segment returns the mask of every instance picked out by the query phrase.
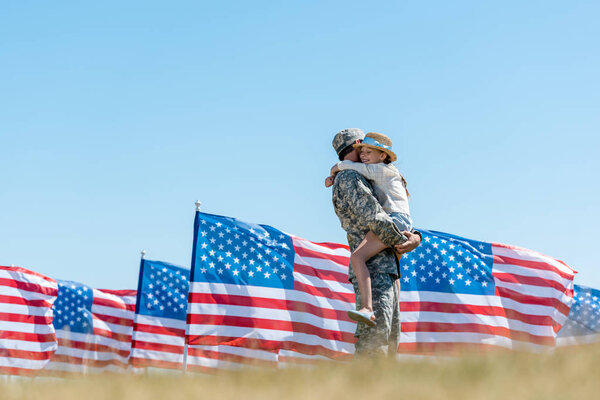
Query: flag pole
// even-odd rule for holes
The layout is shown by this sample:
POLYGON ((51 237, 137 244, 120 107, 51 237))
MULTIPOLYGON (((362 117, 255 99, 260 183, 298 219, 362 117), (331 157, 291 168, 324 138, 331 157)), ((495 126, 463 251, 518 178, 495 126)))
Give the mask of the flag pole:
MULTIPOLYGON (((136 295, 136 299, 134 319, 134 328, 135 330, 135 325, 141 302, 142 284, 143 277, 144 263, 146 251, 142 249, 140 253, 140 262, 138 276, 138 282, 136 295)), ((147 366, 144 370, 144 375, 148 375, 148 369, 147 366)), ((130 352, 130 357, 133 352, 133 347, 130 352)), ((131 361, 131 357, 129 363, 132 368, 131 361)), ((133 335, 132 338, 133 340, 133 335)))
MULTIPOLYGON (((183 371, 184 375, 187 371, 188 346, 189 325, 187 321, 187 314, 186 316, 186 324, 184 346, 183 371)), ((196 231, 193 239, 194 241, 193 246, 193 250, 191 266, 192 270, 190 272, 190 279, 193 272, 194 261, 193 258, 195 255, 195 251, 196 231)), ((197 217, 197 213, 200 212, 201 203, 198 199, 195 203, 196 213, 196 219, 197 217)), ((189 310, 189 289, 188 291, 188 312, 189 310)), ((191 288, 191 278, 189 287, 191 288)))

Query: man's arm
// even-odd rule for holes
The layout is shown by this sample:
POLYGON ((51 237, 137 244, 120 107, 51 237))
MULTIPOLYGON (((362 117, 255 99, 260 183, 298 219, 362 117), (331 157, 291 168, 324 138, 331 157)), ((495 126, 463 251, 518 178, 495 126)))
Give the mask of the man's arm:
POLYGON ((404 242, 399 244, 394 247, 396 252, 400 254, 408 253, 418 247, 422 239, 421 232, 414 230, 411 232, 405 231, 401 233, 408 239, 404 242))
POLYGON ((335 182, 339 185, 337 189, 346 199, 346 205, 350 208, 357 219, 357 224, 372 231, 386 245, 392 247, 407 240, 396 227, 389 216, 383 209, 373 194, 372 189, 366 184, 366 180, 360 175, 353 173, 345 173, 339 175, 335 182))

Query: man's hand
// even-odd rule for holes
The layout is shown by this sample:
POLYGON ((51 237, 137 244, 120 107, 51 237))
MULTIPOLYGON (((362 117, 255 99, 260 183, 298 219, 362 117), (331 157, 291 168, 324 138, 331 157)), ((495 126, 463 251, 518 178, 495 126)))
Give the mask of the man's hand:
POLYGON ((330 176, 325 179, 325 187, 331 187, 333 185, 334 181, 334 176, 330 176))
POLYGON ((404 254, 409 252, 413 250, 420 245, 421 240, 421 236, 415 233, 405 231, 401 233, 409 240, 395 246, 395 251, 399 254, 404 254))

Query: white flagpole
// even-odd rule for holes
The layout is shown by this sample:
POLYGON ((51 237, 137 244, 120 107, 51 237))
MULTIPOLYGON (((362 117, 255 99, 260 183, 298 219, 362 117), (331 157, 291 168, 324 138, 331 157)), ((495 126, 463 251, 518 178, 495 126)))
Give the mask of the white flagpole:
MULTIPOLYGON (((184 375, 187 371, 188 348, 189 323, 188 325, 187 320, 187 314, 189 311, 189 289, 188 292, 188 303, 187 307, 188 309, 186 313, 186 323, 184 347, 183 371, 184 375)), ((200 212, 201 202, 198 200, 195 202, 196 212, 200 212)), ((189 288, 191 288, 191 282, 189 282, 189 288)))

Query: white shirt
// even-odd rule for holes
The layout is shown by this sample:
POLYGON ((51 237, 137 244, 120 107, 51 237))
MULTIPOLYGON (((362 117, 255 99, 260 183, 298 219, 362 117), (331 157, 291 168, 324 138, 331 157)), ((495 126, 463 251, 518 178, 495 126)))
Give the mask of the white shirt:
POLYGON ((410 215, 407 192, 402 182, 401 175, 395 166, 383 163, 367 164, 349 161, 340 161, 337 165, 340 170, 350 169, 356 171, 373 182, 373 186, 376 197, 386 213, 400 212, 410 215))

